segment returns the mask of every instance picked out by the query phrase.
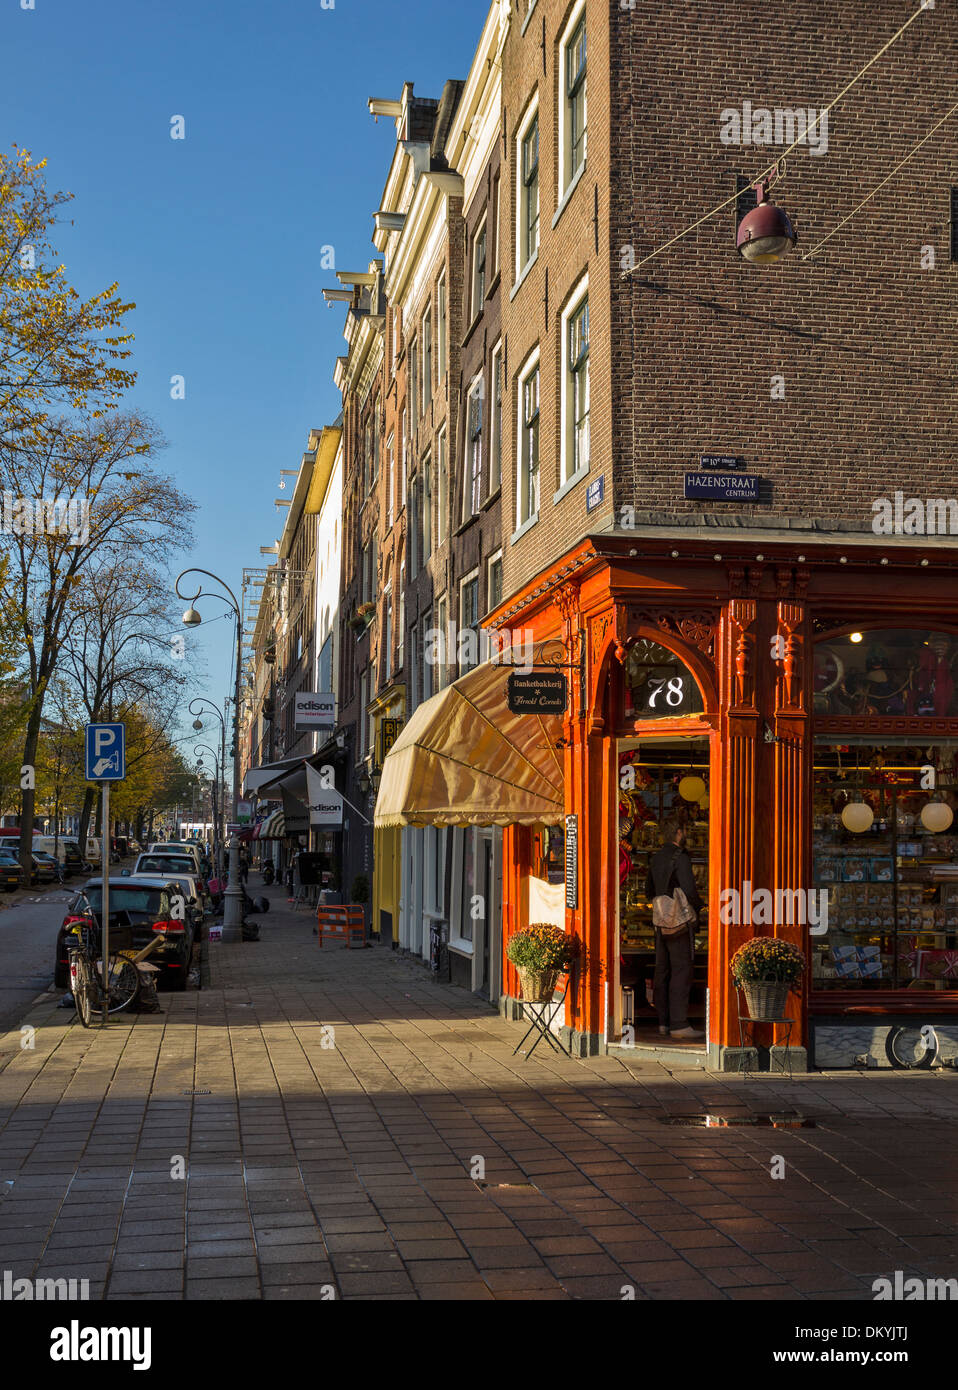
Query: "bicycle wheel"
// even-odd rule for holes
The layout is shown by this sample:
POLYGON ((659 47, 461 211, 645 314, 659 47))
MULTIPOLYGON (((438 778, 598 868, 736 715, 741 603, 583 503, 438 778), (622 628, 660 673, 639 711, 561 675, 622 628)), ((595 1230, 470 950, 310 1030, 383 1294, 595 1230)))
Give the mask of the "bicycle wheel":
POLYGON ((92 976, 87 958, 80 952, 71 953, 70 971, 73 996, 77 1014, 83 1027, 87 1028, 91 1027, 93 1011, 96 995, 96 986, 92 976))
POLYGON ((109 1001, 108 1012, 112 1014, 127 1008, 137 994, 139 987, 139 977, 135 966, 124 955, 110 956, 109 975, 109 1001))

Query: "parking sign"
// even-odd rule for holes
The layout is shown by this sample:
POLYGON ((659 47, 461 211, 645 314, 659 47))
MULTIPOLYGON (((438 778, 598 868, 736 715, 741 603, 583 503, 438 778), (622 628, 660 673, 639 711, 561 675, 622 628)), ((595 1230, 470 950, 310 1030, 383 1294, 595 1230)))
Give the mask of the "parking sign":
POLYGON ((121 723, 93 723, 85 725, 85 780, 102 782, 123 780, 125 776, 125 725, 121 723))

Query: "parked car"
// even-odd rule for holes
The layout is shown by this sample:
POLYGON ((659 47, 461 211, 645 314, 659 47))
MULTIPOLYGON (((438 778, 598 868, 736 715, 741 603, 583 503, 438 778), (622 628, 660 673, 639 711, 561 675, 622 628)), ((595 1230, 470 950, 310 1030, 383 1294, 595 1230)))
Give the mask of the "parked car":
MULTIPOLYGON (((195 927, 192 913, 188 910, 181 916, 175 915, 177 902, 183 899, 183 891, 180 885, 160 877, 149 881, 110 880, 110 913, 109 928, 111 949, 140 949, 153 939, 154 929, 167 932, 167 941, 151 955, 150 961, 159 967, 159 982, 176 991, 185 989, 192 954, 195 927)), ((69 930, 79 919, 91 917, 101 926, 102 900, 102 877, 88 879, 69 907, 57 935, 54 982, 57 988, 69 989, 69 967, 67 949, 69 930)))
POLYGON ((184 872, 195 875, 206 881, 206 876, 198 856, 190 855, 178 849, 161 849, 138 855, 133 868, 133 874, 147 873, 184 872))
POLYGON ((34 838, 33 847, 35 851, 40 850, 58 859, 64 870, 64 876, 68 878, 75 874, 82 873, 84 862, 80 854, 78 841, 70 837, 40 836, 34 838))
POLYGON ((14 853, 6 849, 0 849, 0 885, 8 892, 15 891, 19 885, 20 877, 20 864, 14 853))
MULTIPOLYGON (((49 868, 52 877, 50 881, 55 881, 59 882, 64 875, 63 868, 58 859, 44 851, 34 848, 33 855, 34 862, 39 861, 41 868, 49 868)), ((41 882, 47 881, 45 874, 40 877, 41 882)))
POLYGON ((213 910, 212 899, 202 880, 194 875, 186 873, 178 874, 164 872, 160 874, 121 875, 123 884, 144 882, 153 883, 175 883, 180 887, 186 899, 187 908, 192 912, 194 918, 195 934, 198 940, 202 937, 202 926, 207 916, 211 916, 213 910))
POLYGON ((47 884, 57 881, 58 876, 51 856, 34 851, 31 857, 33 866, 31 877, 31 884, 35 886, 47 884))
POLYGON ((187 855, 194 860, 197 874, 202 873, 202 852, 199 846, 193 842, 157 842, 150 845, 148 853, 172 853, 180 856, 187 855))

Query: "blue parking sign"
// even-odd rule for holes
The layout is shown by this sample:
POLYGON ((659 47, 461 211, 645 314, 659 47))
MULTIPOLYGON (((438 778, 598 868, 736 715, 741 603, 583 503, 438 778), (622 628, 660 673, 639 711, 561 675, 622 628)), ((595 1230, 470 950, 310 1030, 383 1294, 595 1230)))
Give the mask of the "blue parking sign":
POLYGON ((125 723, 92 723, 85 726, 85 776, 88 781, 118 781, 125 779, 125 723))

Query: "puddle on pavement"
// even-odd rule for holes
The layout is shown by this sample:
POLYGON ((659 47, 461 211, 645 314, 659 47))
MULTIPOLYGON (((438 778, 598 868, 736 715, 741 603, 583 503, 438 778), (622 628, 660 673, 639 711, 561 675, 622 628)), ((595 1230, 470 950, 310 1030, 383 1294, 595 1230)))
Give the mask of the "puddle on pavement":
POLYGON ((720 1115, 708 1113, 656 1116, 658 1122, 667 1125, 682 1127, 711 1127, 718 1128, 748 1126, 780 1129, 785 1128, 817 1128, 817 1121, 796 1112, 772 1113, 733 1115, 720 1115))

